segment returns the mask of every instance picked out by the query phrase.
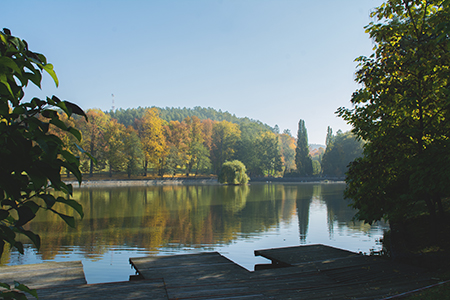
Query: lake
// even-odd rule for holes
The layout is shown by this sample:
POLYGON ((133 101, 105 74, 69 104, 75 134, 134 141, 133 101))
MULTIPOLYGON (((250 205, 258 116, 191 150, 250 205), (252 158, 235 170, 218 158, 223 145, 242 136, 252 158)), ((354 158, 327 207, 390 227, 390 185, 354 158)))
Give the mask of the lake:
MULTIPOLYGON (((213 185, 128 187, 100 188, 79 188, 74 190, 74 196, 83 206, 85 215, 83 220, 78 221, 75 229, 69 227, 53 213, 41 212, 27 227, 39 234, 42 240, 41 250, 37 251, 24 237, 25 254, 21 256, 17 251, 5 252, 1 260, 2 265, 30 264, 51 261, 66 261, 81 260, 88 283, 126 281, 134 273, 128 261, 130 257, 195 253, 206 251, 217 251, 252 272, 255 264, 270 263, 265 258, 254 257, 253 250, 309 244, 324 244, 357 252, 368 253, 372 250, 380 250, 379 240, 387 226, 383 224, 370 225, 351 221, 355 212, 348 205, 348 201, 343 199, 344 183, 256 184, 245 186, 227 186, 213 185)), ((60 212, 71 214, 70 209, 63 207, 60 212)))

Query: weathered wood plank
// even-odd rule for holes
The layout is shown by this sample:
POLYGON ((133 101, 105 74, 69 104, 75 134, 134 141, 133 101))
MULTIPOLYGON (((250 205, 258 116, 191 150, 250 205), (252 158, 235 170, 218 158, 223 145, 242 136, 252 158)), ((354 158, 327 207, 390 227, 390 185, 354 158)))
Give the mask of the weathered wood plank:
POLYGON ((248 276, 249 271, 236 264, 230 260, 216 252, 208 253, 154 257, 130 258, 130 262, 134 267, 145 279, 160 278, 164 278, 166 282, 177 282, 183 284, 184 281, 192 283, 194 281, 203 281, 234 280, 248 276))
POLYGON ((143 299, 166 300, 168 299, 163 280, 141 280, 137 281, 117 282, 110 283, 89 284, 74 286, 60 286, 36 290, 40 299, 63 299, 67 300, 78 299, 94 300, 105 299, 113 300, 130 299, 143 299))
POLYGON ((261 250, 255 251, 255 255, 261 255, 270 259, 275 263, 290 266, 285 268, 261 270, 249 272, 238 266, 218 253, 209 253, 190 255, 180 255, 168 257, 157 257, 130 259, 135 268, 146 278, 163 278, 169 299, 322 299, 373 299, 407 291, 428 285, 436 282, 428 275, 417 268, 395 264, 376 257, 369 257, 344 250, 322 245, 292 247, 261 250))
POLYGON ((334 284, 334 282, 327 277, 317 273, 312 275, 303 273, 302 276, 294 274, 269 278, 249 278, 242 280, 223 281, 219 283, 215 282, 208 284, 205 282, 198 284, 194 283, 190 285, 167 284, 167 288, 170 299, 194 299, 201 298, 214 299, 224 297, 228 298, 257 297, 264 298, 264 294, 273 294, 282 295, 288 290, 295 290, 305 288, 317 287, 318 282, 323 285, 334 284))
POLYGON ((41 288, 58 286, 63 285, 78 285, 87 283, 85 277, 81 261, 72 261, 70 262, 49 262, 38 264, 21 265, 11 266, 4 266, 0 267, 0 282, 4 282, 9 284, 13 284, 14 280, 24 284, 31 288, 41 288))
POLYGON ((345 250, 323 245, 306 245, 304 246, 300 246, 259 250, 254 251, 255 256, 262 256, 276 263, 294 265, 319 261, 335 260, 358 256, 363 256, 363 255, 345 250))
POLYGON ((313 245, 254 251, 256 255, 262 255, 278 263, 291 266, 285 268, 261 270, 250 272, 216 252, 158 257, 131 258, 130 262, 145 279, 140 281, 120 282, 87 285, 83 274, 81 262, 55 263, 47 263, 35 265, 7 267, 0 268, 0 281, 19 280, 33 288, 38 288, 38 293, 41 299, 97 299, 101 298, 116 299, 377 299, 430 285, 436 282, 429 274, 415 267, 397 264, 375 257, 369 257, 343 250, 321 245, 313 245))

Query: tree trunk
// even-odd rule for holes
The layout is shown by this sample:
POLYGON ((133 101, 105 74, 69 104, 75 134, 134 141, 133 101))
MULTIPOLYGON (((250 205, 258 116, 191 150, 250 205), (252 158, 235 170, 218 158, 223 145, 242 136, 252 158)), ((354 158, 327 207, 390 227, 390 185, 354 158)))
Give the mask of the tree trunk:
POLYGON ((90 159, 90 166, 89 177, 93 177, 93 170, 94 168, 93 161, 94 160, 90 159))
POLYGON ((398 222, 390 222, 390 252, 392 260, 397 261, 402 261, 404 256, 404 249, 402 249, 402 243, 401 241, 404 236, 404 225, 398 222))
MULTIPOLYGON (((92 159, 90 159, 90 164, 89 177, 93 177, 94 163, 92 159)), ((94 153, 94 145, 91 141, 90 146, 90 153, 93 157, 94 153)))
POLYGON ((434 200, 426 199, 425 202, 427 206, 430 217, 430 236, 429 234, 432 243, 436 242, 438 238, 438 227, 439 223, 437 218, 435 202, 434 200))
POLYGON ((439 220, 441 224, 445 221, 446 217, 445 216, 445 211, 443 207, 441 197, 437 196, 435 199, 435 202, 437 205, 439 217, 439 220))

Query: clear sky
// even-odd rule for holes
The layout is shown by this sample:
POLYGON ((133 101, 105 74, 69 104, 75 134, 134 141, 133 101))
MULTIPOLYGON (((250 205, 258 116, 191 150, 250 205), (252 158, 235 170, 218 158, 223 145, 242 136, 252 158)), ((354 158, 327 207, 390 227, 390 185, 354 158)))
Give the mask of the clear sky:
POLYGON ((43 90, 29 89, 26 95, 43 97, 54 95, 78 104, 85 110, 90 108, 111 109, 113 93, 116 108, 128 108, 152 106, 165 107, 210 107, 227 111, 239 117, 250 117, 272 126, 278 125, 281 131, 288 128, 295 137, 299 119, 305 120, 310 143, 324 144, 327 126, 345 131, 351 128, 334 113, 339 106, 350 107, 350 96, 358 87, 354 80, 356 65, 354 58, 371 54, 373 45, 363 27, 371 21, 370 11, 381 4, 382 0, 147 0, 89 0, 68 1, 2 0, 0 26, 9 28, 14 35, 26 40, 32 51, 43 53, 54 66, 60 81, 59 89, 55 89, 49 76, 45 76, 43 90))

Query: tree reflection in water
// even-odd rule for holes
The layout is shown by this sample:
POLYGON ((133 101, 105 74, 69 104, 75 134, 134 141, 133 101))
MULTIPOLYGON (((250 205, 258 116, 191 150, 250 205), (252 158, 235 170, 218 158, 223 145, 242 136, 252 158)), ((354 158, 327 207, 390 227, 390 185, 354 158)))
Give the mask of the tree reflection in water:
MULTIPOLYGON (((375 238, 382 235, 382 226, 373 227, 359 222, 352 223, 354 213, 342 196, 345 184, 252 184, 248 186, 164 186, 142 187, 90 188, 75 189, 74 196, 83 206, 85 215, 84 219, 79 221, 75 229, 68 227, 53 214, 41 213, 32 222, 28 228, 41 235, 42 247, 37 253, 27 244, 27 253, 33 253, 36 262, 47 260, 59 260, 61 256, 70 258, 74 253, 89 261, 104 260, 106 256, 120 250, 156 255, 171 253, 181 253, 210 250, 225 251, 232 257, 235 244, 251 253, 259 247, 278 247, 304 244, 312 242, 332 245, 337 236, 346 238, 339 242, 339 246, 355 251, 361 249, 366 252, 375 246, 375 238), (328 240, 319 240, 308 232, 313 217, 310 210, 312 203, 318 203, 326 216, 323 221, 326 227, 328 240), (296 226, 297 238, 285 241, 296 226), (353 246, 361 244, 356 233, 369 241, 360 246, 353 246)), ((25 257, 5 251, 1 263, 12 264, 31 263, 25 257)), ((61 207, 62 213, 73 214, 67 208, 61 207)))

